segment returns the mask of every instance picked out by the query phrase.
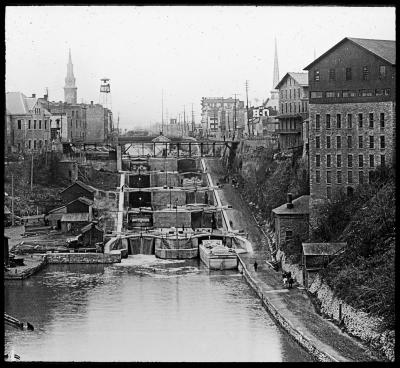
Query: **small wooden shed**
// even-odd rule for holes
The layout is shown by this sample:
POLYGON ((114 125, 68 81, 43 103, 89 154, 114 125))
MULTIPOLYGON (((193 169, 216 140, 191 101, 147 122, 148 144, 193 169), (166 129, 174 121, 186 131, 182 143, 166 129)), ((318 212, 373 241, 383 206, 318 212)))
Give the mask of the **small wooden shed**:
POLYGON ((80 197, 85 197, 89 199, 94 200, 94 197, 96 190, 90 186, 78 180, 77 181, 68 187, 61 191, 60 192, 61 197, 66 201, 70 202, 79 198, 80 197))
POLYGON ((94 223, 90 223, 82 228, 81 230, 81 234, 82 234, 80 238, 82 242, 85 247, 93 247, 97 244, 95 243, 103 242, 104 235, 104 231, 94 223))
POLYGON ((343 251, 348 244, 344 242, 338 242, 336 243, 302 243, 302 257, 303 275, 304 285, 307 289, 311 283, 315 273, 326 267, 332 260, 332 259, 343 251))

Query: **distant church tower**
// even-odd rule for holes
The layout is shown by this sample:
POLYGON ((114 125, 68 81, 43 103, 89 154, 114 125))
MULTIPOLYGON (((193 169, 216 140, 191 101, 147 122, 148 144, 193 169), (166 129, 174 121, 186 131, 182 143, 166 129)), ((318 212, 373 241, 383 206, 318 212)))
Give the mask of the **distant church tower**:
POLYGON ((273 82, 272 89, 270 92, 271 96, 267 101, 266 107, 271 107, 276 110, 278 111, 279 109, 279 91, 275 89, 276 86, 279 82, 279 70, 278 61, 277 48, 276 37, 275 40, 274 61, 273 78, 273 82))
POLYGON ((71 103, 76 104, 77 102, 77 88, 75 85, 75 78, 73 72, 73 66, 71 56, 71 51, 69 48, 69 60, 67 66, 67 75, 65 79, 64 94, 64 101, 68 103, 71 103))

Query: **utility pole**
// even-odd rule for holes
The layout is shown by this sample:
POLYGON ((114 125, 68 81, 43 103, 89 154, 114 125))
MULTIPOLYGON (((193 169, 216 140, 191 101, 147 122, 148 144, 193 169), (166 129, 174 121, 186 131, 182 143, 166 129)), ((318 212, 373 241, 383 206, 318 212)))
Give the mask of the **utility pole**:
POLYGON ((11 201, 12 208, 11 206, 12 218, 12 225, 13 227, 15 223, 14 214, 14 176, 12 172, 11 176, 12 182, 11 192, 12 198, 11 196, 12 203, 11 201))
POLYGON ((162 90, 162 132, 164 132, 164 122, 163 107, 163 88, 162 90))
POLYGON ((192 132, 194 135, 195 128, 194 119, 193 104, 192 102, 192 132))
POLYGON ((247 79, 245 83, 246 91, 246 103, 247 119, 247 123, 249 136, 250 136, 250 132, 249 119, 248 100, 248 81, 247 79))
POLYGON ((184 127, 183 131, 185 135, 186 129, 186 120, 185 109, 185 105, 183 106, 184 108, 184 127))
POLYGON ((33 187, 33 153, 32 151, 31 164, 31 183, 30 188, 32 193, 33 187))
POLYGON ((234 132, 236 132, 237 126, 237 122, 236 118, 237 120, 236 113, 236 94, 234 94, 234 132))

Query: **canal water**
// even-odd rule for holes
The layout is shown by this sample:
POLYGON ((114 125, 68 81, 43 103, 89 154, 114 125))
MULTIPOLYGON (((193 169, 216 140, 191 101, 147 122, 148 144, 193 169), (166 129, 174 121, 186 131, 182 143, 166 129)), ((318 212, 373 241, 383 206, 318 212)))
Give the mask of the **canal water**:
POLYGON ((13 349, 24 361, 193 361, 269 361, 273 362, 290 361, 311 361, 310 357, 279 328, 263 308, 260 301, 239 273, 235 271, 210 271, 196 260, 160 260, 151 255, 135 255, 123 260, 121 264, 107 265, 50 265, 36 275, 22 281, 8 281, 5 285, 5 312, 23 321, 28 321, 34 325, 35 331, 21 331, 11 326, 5 325, 5 353, 13 349))

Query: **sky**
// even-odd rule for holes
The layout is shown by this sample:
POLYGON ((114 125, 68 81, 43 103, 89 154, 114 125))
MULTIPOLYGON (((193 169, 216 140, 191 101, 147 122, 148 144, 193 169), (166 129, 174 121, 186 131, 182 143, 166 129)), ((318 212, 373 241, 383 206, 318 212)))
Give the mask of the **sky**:
POLYGON ((196 123, 201 121, 201 97, 232 97, 236 93, 239 99, 246 100, 245 81, 249 84, 249 101, 256 106, 269 97, 273 84, 274 40, 276 37, 280 79, 288 72, 299 72, 317 57, 346 37, 395 40, 395 7, 283 6, 19 6, 7 6, 5 22, 6 39, 6 92, 20 91, 28 95, 44 96, 48 87, 49 99, 53 101, 63 101, 69 47, 71 51, 79 103, 100 102, 100 78, 110 78, 111 90, 111 106, 115 117, 120 116, 120 129, 133 129, 171 118, 183 117, 183 110, 191 120, 192 105, 196 123))

